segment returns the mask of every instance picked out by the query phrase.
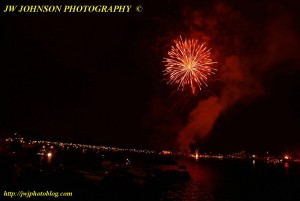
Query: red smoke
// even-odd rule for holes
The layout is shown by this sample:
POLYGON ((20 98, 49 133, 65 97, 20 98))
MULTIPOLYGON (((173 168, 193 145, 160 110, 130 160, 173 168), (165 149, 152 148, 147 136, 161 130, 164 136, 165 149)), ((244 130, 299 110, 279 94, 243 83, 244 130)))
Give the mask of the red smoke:
MULTIPOLYGON (((184 128, 179 132, 178 141, 182 148, 187 148, 189 144, 194 143, 196 138, 206 138, 211 132, 218 117, 229 109, 238 102, 246 103, 250 101, 254 98, 264 93, 262 86, 263 75, 269 71, 274 65, 274 63, 279 62, 285 59, 298 59, 296 52, 299 52, 299 43, 292 16, 289 11, 279 6, 273 6, 265 5, 266 9, 257 14, 264 16, 259 25, 253 18, 254 13, 250 17, 233 7, 220 2, 214 5, 212 12, 198 10, 193 12, 193 7, 189 6, 183 9, 184 16, 186 16, 186 24, 189 28, 191 37, 196 37, 213 45, 212 54, 215 53, 215 60, 220 64, 218 74, 219 79, 224 82, 224 86, 219 94, 200 101, 197 106, 193 109, 189 115, 188 122, 184 128)), ((211 85, 213 91, 213 84, 209 84, 211 85)))

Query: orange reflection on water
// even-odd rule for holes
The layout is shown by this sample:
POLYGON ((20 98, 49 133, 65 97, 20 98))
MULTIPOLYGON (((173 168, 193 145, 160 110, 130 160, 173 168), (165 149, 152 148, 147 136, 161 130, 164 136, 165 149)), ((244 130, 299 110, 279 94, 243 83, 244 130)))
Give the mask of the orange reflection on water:
POLYGON ((207 165, 200 162, 202 161, 194 161, 186 159, 182 159, 178 161, 180 165, 182 165, 186 166, 186 168, 190 175, 193 180, 212 180, 210 179, 216 175, 212 172, 214 171, 207 165))
POLYGON ((286 162, 285 164, 284 162, 284 167, 287 168, 289 168, 289 164, 286 162))

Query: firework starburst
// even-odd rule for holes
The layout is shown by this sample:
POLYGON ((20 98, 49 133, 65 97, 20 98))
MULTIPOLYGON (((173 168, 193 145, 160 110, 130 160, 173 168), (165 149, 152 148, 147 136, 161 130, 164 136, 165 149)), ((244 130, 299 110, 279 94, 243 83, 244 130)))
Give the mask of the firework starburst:
POLYGON ((216 70, 211 65, 216 63, 211 60, 210 55, 210 49, 206 48, 205 43, 200 44, 196 39, 183 40, 181 36, 179 39, 174 41, 176 46, 172 46, 170 51, 168 53, 168 57, 164 58, 163 62, 165 63, 164 75, 168 76, 168 84, 173 84, 178 85, 177 90, 183 90, 187 87, 191 88, 193 95, 198 87, 200 91, 203 85, 208 86, 207 82, 209 75, 214 74, 216 70))

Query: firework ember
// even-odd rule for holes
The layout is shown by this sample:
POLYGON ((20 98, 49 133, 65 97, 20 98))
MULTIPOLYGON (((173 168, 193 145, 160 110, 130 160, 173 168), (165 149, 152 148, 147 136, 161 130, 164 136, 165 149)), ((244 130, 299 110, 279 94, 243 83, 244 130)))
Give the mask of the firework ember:
POLYGON ((175 40, 175 46, 172 46, 170 51, 168 53, 168 57, 164 58, 165 66, 164 75, 168 76, 168 84, 174 84, 178 85, 177 89, 183 91, 186 87, 190 87, 194 95, 198 87, 200 91, 203 85, 208 86, 207 83, 208 77, 216 71, 216 69, 211 67, 211 65, 216 63, 211 60, 210 55, 210 49, 206 48, 205 43, 200 44, 196 39, 183 40, 180 36, 179 40, 175 40))

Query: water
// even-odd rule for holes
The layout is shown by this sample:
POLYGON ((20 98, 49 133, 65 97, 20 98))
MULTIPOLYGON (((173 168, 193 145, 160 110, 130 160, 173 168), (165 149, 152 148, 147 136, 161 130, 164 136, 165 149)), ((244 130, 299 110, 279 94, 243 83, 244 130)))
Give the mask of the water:
POLYGON ((178 161, 180 165, 185 165, 192 178, 189 180, 175 182, 162 189, 155 184, 144 188, 138 185, 133 187, 127 183, 109 186, 101 185, 101 182, 87 179, 85 175, 77 171, 82 169, 96 174, 101 169, 99 163, 99 158, 90 157, 72 157, 68 155, 59 159, 53 157, 51 161, 44 157, 35 156, 35 158, 15 159, 9 157, 0 159, 0 190, 32 190, 73 191, 73 200, 120 200, 183 201, 300 201, 300 164, 293 163, 269 164, 257 161, 237 160, 207 160, 201 159, 197 161, 190 159, 182 159, 178 161), (20 167, 22 171, 17 171, 20 167), (63 169, 61 169, 60 162, 62 165, 63 169))
POLYGON ((192 178, 190 181, 183 182, 173 185, 168 191, 164 193, 161 200, 190 201, 254 201, 296 201, 300 200, 300 168, 298 164, 280 164, 276 165, 272 164, 268 164, 261 162, 246 161, 202 160, 197 161, 187 160, 179 161, 186 166, 192 178))

